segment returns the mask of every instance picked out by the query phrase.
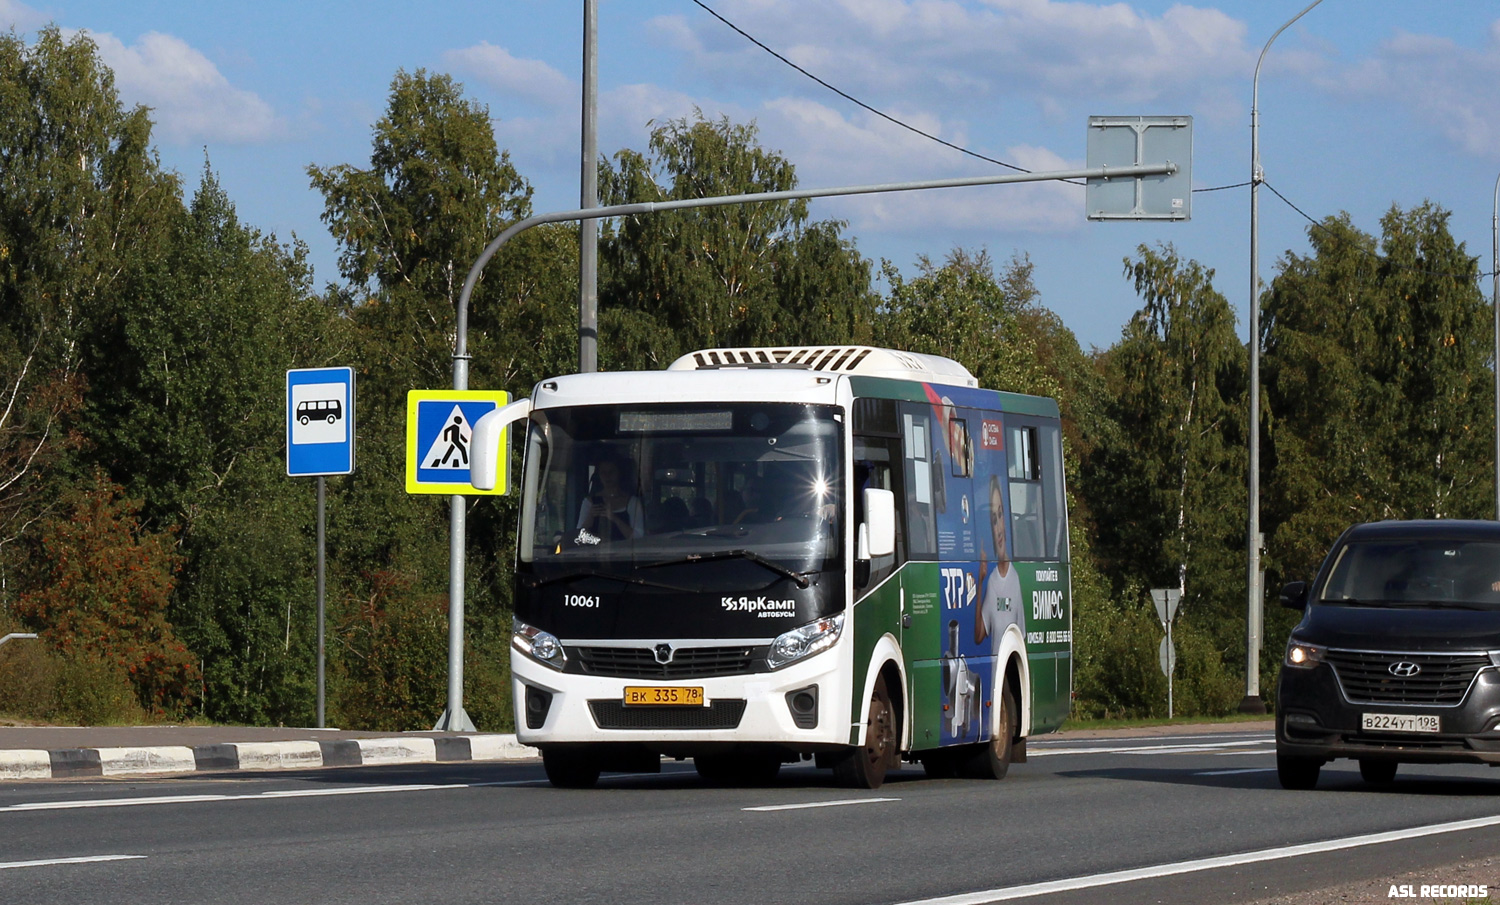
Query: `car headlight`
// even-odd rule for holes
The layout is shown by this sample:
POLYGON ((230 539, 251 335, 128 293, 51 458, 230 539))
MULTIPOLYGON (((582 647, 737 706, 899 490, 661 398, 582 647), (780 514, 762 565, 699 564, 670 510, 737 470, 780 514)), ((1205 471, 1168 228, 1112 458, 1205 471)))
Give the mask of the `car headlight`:
POLYGON ((840 637, 844 623, 844 613, 839 613, 796 628, 782 634, 773 641, 767 656, 767 663, 772 670, 830 648, 840 637))
POLYGON ((566 658, 560 640, 552 634, 520 622, 515 621, 512 643, 515 649, 544 664, 559 670, 565 668, 566 658))
POLYGON ((1306 669, 1315 667, 1322 662, 1325 650, 1323 647, 1309 644, 1295 640, 1289 642, 1285 658, 1284 664, 1289 667, 1306 669))

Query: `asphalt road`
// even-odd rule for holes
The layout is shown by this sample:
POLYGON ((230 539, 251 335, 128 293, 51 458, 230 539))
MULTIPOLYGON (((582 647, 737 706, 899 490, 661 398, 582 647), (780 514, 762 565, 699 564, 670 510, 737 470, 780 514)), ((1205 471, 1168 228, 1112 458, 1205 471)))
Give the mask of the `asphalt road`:
POLYGON ((1033 901, 1055 905, 1249 901, 1402 870, 1432 870, 1431 883, 1452 882, 1439 865, 1500 851, 1500 775, 1482 767, 1403 767, 1396 783, 1382 790, 1363 784, 1352 761, 1331 764, 1314 792, 1284 792, 1276 782, 1270 733, 1257 731, 1173 738, 1032 741, 1032 758, 1002 782, 926 779, 917 767, 894 774, 880 791, 856 792, 835 787, 828 772, 790 766, 772 788, 724 789, 702 785, 689 764, 667 764, 660 776, 606 776, 594 791, 554 790, 535 763, 467 763, 263 774, 202 774, 161 780, 36 782, 0 786, 0 903, 190 902, 697 903, 894 903, 1033 901))

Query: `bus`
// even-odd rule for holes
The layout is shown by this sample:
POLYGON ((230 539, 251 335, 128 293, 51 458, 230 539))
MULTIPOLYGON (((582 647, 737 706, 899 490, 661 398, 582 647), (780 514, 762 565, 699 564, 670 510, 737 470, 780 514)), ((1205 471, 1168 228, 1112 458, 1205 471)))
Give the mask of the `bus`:
POLYGON ((965 367, 945 357, 860 346, 707 349, 687 354, 662 371, 579 374, 544 380, 532 394, 476 424, 472 481, 493 487, 501 426, 525 420, 511 664, 518 739, 541 750, 547 777, 557 787, 591 787, 602 772, 659 772, 663 758, 690 759, 703 779, 718 784, 770 783, 784 764, 809 760, 851 788, 877 788, 903 762, 920 763, 930 776, 998 779, 1025 757, 1027 737, 1057 729, 1068 715, 1072 683, 1072 611, 1067 516, 1059 410, 1055 400, 981 388, 965 367))

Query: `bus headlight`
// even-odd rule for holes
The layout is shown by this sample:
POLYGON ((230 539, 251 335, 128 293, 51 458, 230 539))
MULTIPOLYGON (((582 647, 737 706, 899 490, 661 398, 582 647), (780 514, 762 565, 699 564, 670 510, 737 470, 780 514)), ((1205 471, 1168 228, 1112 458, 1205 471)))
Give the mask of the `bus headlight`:
POLYGON ((1322 647, 1293 640, 1288 645, 1285 660, 1285 665, 1290 667, 1308 669, 1315 667, 1322 662, 1324 651, 1322 647))
POLYGON ((565 668, 566 658, 560 640, 552 634, 518 621, 514 623, 512 644, 515 649, 540 662, 559 670, 565 668))
POLYGON ((840 613, 799 627, 784 633, 774 640, 767 655, 767 663, 771 669, 775 669, 830 648, 840 637, 844 623, 844 614, 840 613))

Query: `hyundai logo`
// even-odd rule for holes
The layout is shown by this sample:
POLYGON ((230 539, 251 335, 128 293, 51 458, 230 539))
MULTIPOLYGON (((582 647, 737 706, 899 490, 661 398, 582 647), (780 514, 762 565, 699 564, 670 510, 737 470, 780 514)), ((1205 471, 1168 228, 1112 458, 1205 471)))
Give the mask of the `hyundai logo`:
POLYGON ((673 658, 673 648, 668 644, 663 643, 655 646, 654 651, 655 660, 660 664, 665 665, 670 663, 673 658))
POLYGON ((1388 671, 1395 676, 1406 678, 1413 677, 1420 673, 1421 670, 1419 665, 1413 662, 1407 661, 1402 661, 1389 664, 1388 671))

